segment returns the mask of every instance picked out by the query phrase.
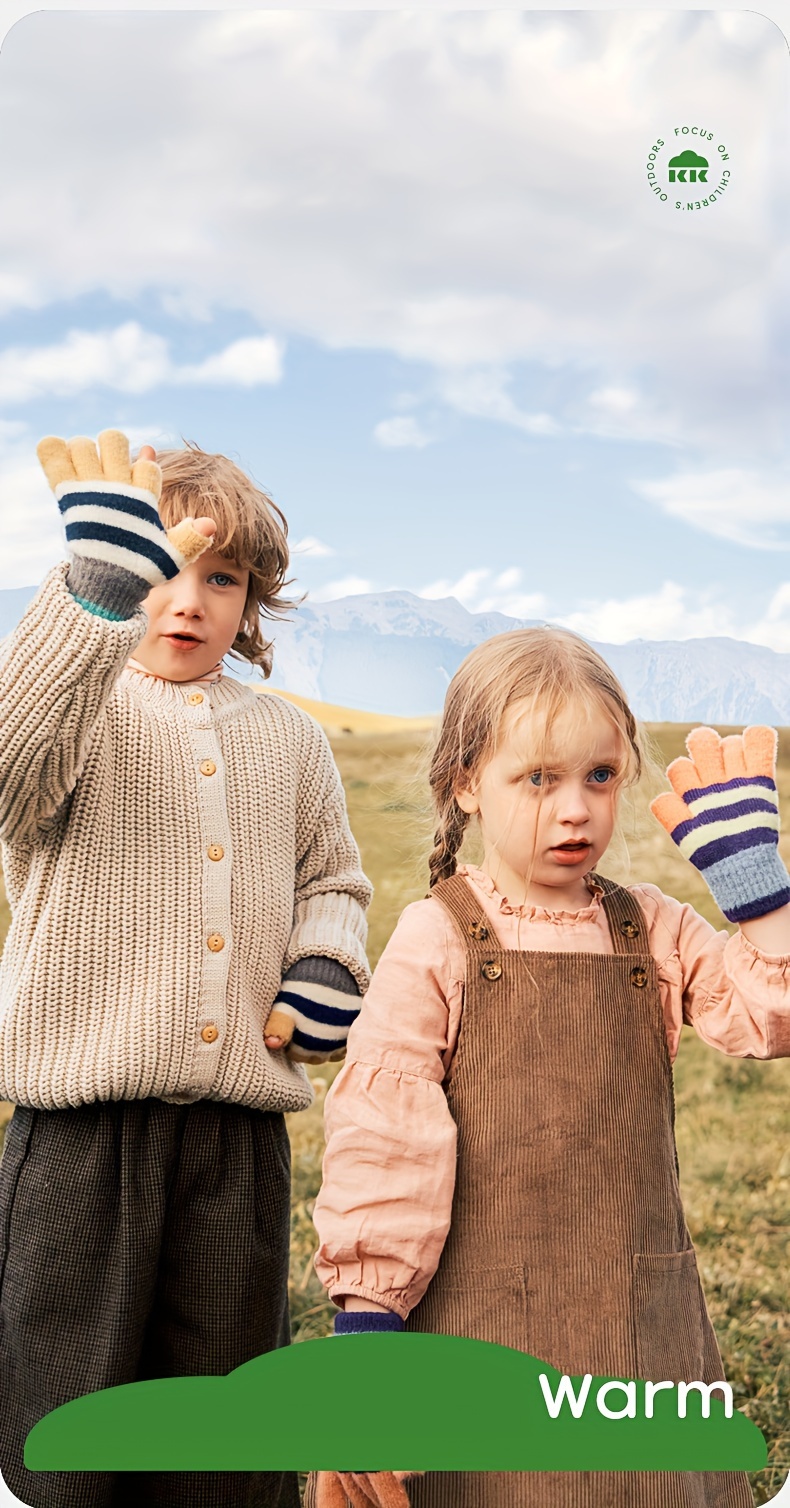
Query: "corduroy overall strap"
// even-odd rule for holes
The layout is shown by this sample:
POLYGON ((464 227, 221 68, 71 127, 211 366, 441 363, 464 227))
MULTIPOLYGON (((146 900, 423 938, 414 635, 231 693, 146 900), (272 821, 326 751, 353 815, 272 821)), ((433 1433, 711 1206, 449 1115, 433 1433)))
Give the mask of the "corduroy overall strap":
MULTIPOLYGON (((465 948, 476 956, 499 947, 499 940, 469 885, 461 874, 437 882, 430 894, 441 901, 452 917, 461 935, 465 948)), ((645 919, 637 900, 626 888, 595 873, 589 876, 603 892, 601 900, 608 922, 615 954, 639 953, 644 955, 647 951, 647 929, 645 919)))

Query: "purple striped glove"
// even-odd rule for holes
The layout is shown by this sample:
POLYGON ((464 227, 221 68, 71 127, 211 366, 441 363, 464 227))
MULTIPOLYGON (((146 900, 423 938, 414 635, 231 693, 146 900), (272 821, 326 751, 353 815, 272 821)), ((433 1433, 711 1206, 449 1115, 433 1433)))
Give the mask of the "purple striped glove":
POLYGON ((741 922, 767 914, 790 902, 790 877, 778 853, 779 813, 775 776, 778 735, 771 727, 755 726, 722 740, 713 728, 701 727, 690 732, 686 744, 691 758, 677 758, 666 771, 674 791, 658 796, 651 804, 651 810, 679 848, 702 874, 723 914, 732 922, 741 922))

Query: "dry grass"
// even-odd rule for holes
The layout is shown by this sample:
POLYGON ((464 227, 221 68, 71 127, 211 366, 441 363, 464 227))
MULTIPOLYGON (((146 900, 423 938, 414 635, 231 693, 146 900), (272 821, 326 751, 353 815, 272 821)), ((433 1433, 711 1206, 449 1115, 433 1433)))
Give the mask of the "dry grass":
MULTIPOLYGON (((687 1029, 676 1066, 678 1137, 684 1199, 709 1303, 736 1402, 762 1428, 770 1448, 771 1468, 752 1477, 758 1505, 774 1497, 790 1466, 790 1218, 790 1061, 761 1063, 729 1059, 706 1046, 687 1029)), ((376 892, 371 915, 370 954, 375 963, 404 906, 426 892, 426 860, 432 823, 425 802, 425 732, 417 728, 368 731, 346 719, 335 724, 333 708, 327 726, 358 727, 358 732, 330 734, 346 789, 351 821, 376 892)), ((323 1091, 339 1069, 314 1070, 320 1098, 310 1111, 289 1118, 293 1155, 293 1197, 291 1299, 294 1337, 301 1340, 329 1332, 332 1312, 311 1268, 315 1237, 310 1214, 321 1176, 323 1091)), ((690 901, 718 927, 722 921, 702 881, 649 818, 628 835, 633 879, 650 880, 669 893, 690 901)), ((790 731, 780 739, 780 787, 783 792, 783 855, 790 860, 790 731)), ((652 729, 667 760, 681 752, 687 728, 665 726, 652 729)))

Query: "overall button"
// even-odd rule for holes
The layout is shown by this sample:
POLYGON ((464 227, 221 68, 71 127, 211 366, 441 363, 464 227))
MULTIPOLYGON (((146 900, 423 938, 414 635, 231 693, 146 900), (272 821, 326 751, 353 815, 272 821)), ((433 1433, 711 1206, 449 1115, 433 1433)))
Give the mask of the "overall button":
POLYGON ((219 1034, 218 1029, 214 1023, 208 1023, 202 1030, 200 1034, 203 1041, 209 1043, 213 1043, 217 1039, 219 1034))
POLYGON ((207 947, 213 952, 219 952, 224 948, 225 942, 224 937, 219 934, 211 934, 207 939, 207 947))
POLYGON ((192 692, 187 699, 189 704, 194 706, 202 703, 204 699, 202 692, 192 692))
POLYGON ((220 861, 224 856, 224 849, 222 845, 218 844, 211 844, 207 850, 209 858, 213 861, 220 861))
POLYGON ((491 959, 482 964, 481 969, 481 973, 483 977, 490 981, 496 981, 501 977, 502 971, 501 966, 491 959))
POLYGON ((199 767, 202 774, 206 776, 212 776, 216 771, 216 765, 211 759, 206 759, 201 762, 199 767))
POLYGON ((644 987, 647 983, 647 971, 644 967, 636 966, 631 971, 631 981, 634 986, 638 988, 644 987))
POLYGON ((621 923, 620 929, 622 934, 628 937, 636 937, 639 933, 639 927, 631 920, 626 920, 621 923))
POLYGON ((488 929, 482 921, 469 924, 467 930, 469 936, 476 940, 485 941, 489 935, 488 929))

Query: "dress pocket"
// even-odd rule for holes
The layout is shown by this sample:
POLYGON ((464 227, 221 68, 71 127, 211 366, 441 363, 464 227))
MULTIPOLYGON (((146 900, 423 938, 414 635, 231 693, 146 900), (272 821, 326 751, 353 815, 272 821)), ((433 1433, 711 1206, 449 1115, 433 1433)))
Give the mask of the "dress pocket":
POLYGON ((0 1165, 0 1288, 1 1292, 9 1245, 11 1218, 19 1178, 29 1149, 36 1111, 29 1107, 17 1106, 6 1129, 0 1165))
POLYGON ((635 1336, 638 1376, 643 1379, 678 1382, 703 1380, 706 1333, 709 1326, 693 1247, 679 1252, 662 1254, 642 1253, 634 1255, 633 1286, 635 1336))
POLYGON ((427 1332, 458 1335, 526 1351, 527 1303, 525 1272, 519 1265, 481 1269, 439 1269, 422 1300, 409 1317, 406 1328, 427 1332))

